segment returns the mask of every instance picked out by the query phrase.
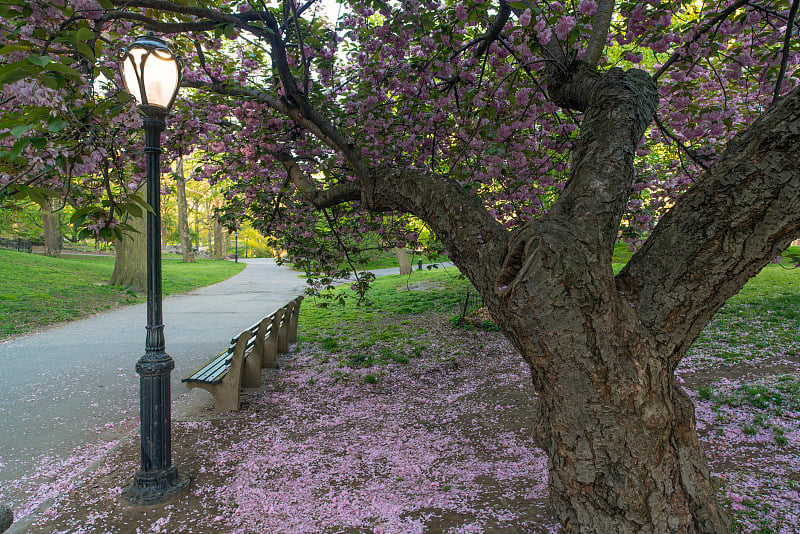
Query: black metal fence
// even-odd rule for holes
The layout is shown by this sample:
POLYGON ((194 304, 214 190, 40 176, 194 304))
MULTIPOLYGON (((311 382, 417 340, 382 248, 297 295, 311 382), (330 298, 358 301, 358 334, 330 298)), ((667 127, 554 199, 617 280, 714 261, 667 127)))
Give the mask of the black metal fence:
POLYGON ((0 248, 5 249, 15 250, 21 252, 32 253, 33 242, 31 239, 25 238, 14 238, 10 239, 4 238, 0 238, 0 248))

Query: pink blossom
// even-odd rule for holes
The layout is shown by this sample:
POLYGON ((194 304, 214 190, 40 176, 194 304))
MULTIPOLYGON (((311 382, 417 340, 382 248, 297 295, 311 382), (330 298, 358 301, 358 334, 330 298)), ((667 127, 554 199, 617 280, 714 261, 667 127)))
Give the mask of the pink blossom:
POLYGON ((580 13, 585 16, 591 16, 595 14, 597 10, 597 3, 593 0, 585 0, 580 3, 579 9, 580 13))
POLYGON ((556 25, 555 32, 557 36, 560 40, 566 40, 570 32, 576 25, 575 19, 571 16, 565 16, 560 18, 558 24, 556 25))

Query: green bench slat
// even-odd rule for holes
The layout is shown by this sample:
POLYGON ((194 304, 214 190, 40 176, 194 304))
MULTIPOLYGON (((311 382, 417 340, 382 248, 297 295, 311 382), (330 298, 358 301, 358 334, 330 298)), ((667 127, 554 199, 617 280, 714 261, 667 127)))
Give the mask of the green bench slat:
POLYGON ((181 381, 186 382, 193 382, 220 383, 232 358, 232 350, 228 349, 222 353, 189 376, 181 381))

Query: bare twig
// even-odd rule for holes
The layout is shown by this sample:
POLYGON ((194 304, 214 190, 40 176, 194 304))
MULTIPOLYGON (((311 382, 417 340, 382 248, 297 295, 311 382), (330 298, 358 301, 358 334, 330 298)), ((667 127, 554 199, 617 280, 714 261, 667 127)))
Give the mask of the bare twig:
POLYGON ((793 2, 789 13, 789 17, 785 32, 781 63, 774 91, 772 103, 774 103, 779 97, 784 76, 786 71, 791 41, 793 23, 796 16, 800 0, 793 0, 793 2))

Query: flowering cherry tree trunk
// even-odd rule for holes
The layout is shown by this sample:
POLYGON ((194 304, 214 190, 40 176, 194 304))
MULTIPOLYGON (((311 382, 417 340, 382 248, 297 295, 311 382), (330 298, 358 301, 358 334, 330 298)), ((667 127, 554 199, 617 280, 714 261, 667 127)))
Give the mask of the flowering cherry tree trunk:
POLYGON ((611 266, 612 248, 631 178, 634 148, 653 114, 656 88, 643 72, 611 70, 602 75, 579 68, 553 92, 586 113, 568 184, 548 214, 509 234, 462 189, 420 172, 396 169, 372 172, 359 194, 372 209, 408 210, 429 223, 446 245, 451 258, 481 292, 499 326, 529 363, 538 399, 535 435, 550 458, 551 498, 566 532, 729 532, 725 511, 716 502, 704 453, 697 439, 693 405, 672 374, 685 351, 718 308, 766 263, 788 245, 800 226, 800 215, 789 207, 800 200, 800 171, 795 164, 800 144, 800 92, 795 90, 770 109, 750 129, 738 135, 700 182, 680 199, 621 273, 614 277, 611 266))

